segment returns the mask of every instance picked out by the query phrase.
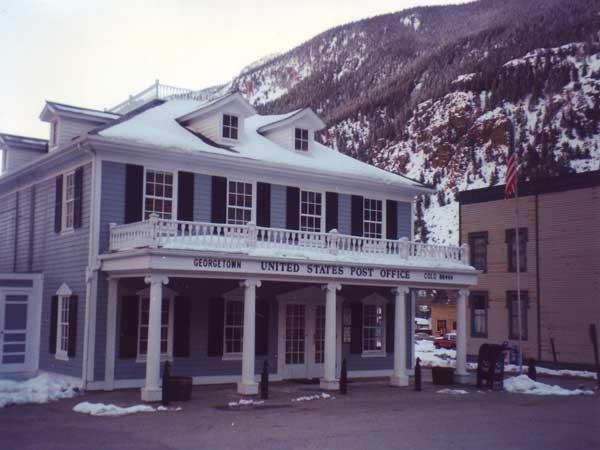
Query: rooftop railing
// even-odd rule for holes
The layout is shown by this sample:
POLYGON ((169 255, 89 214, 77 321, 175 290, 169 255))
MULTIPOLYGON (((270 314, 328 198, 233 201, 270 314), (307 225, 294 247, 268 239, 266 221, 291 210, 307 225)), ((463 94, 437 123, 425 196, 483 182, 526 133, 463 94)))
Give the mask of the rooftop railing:
POLYGON ((128 99, 107 110, 119 114, 124 114, 137 108, 150 101, 157 99, 165 100, 172 99, 189 99, 202 101, 211 99, 212 95, 202 91, 198 91, 162 84, 157 79, 154 84, 134 95, 130 95, 128 99))
POLYGON ((467 244, 459 246, 428 244, 410 241, 404 238, 398 240, 369 238, 341 234, 334 230, 327 233, 260 227, 252 223, 236 225, 160 219, 153 214, 148 220, 122 225, 110 224, 109 250, 113 252, 141 248, 162 248, 225 251, 259 254, 263 256, 292 257, 319 257, 345 259, 356 262, 377 260, 383 263, 401 265, 403 261, 448 264, 469 266, 467 244))

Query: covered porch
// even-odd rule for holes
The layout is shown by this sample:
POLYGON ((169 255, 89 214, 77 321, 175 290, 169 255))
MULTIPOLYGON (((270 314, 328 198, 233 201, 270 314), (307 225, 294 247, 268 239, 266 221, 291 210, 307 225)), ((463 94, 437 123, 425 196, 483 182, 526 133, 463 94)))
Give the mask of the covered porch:
POLYGON ((264 362, 268 362, 272 379, 319 378, 322 390, 338 390, 341 359, 347 359, 350 377, 387 376, 392 386, 407 386, 414 362, 414 297, 416 289, 433 287, 460 289, 458 319, 458 376, 466 376, 466 288, 475 281, 475 273, 470 268, 448 271, 393 267, 381 264, 351 264, 235 255, 203 251, 147 248, 121 251, 101 256, 102 270, 107 276, 106 345, 104 387, 108 390, 123 387, 142 387, 142 400, 155 402, 161 398, 161 361, 171 360, 174 373, 193 377, 195 384, 225 383, 236 382, 239 395, 255 395, 258 391, 258 376, 264 362))

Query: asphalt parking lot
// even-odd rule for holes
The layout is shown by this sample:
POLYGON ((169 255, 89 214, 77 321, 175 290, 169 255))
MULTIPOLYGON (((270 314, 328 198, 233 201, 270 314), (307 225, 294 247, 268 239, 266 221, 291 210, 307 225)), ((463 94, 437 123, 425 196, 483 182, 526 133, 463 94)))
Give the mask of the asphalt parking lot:
MULTIPOLYGON (((513 394, 505 392, 479 392, 474 386, 466 387, 468 394, 458 395, 436 393, 441 388, 424 382, 424 391, 418 392, 405 388, 391 388, 382 380, 352 382, 347 397, 334 393, 334 398, 291 402, 293 398, 310 396, 319 393, 317 385, 288 382, 271 384, 271 398, 263 406, 227 408, 227 403, 240 400, 233 385, 195 387, 192 401, 177 403, 183 410, 176 412, 139 413, 120 417, 94 417, 73 412, 72 407, 82 401, 109 403, 126 406, 140 403, 138 390, 88 393, 79 397, 43 405, 10 406, 0 409, 0 450, 91 449, 389 449, 551 449, 588 450, 600 448, 600 394, 566 397, 513 394)), ((573 388, 583 385, 589 389, 595 385, 590 381, 545 378, 541 381, 573 388)))

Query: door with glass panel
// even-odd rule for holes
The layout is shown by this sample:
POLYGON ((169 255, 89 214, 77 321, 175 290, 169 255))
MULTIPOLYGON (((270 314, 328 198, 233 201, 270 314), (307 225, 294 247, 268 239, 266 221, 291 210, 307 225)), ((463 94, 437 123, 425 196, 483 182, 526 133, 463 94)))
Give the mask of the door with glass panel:
POLYGON ((31 295, 27 292, 9 291, 0 291, 0 372, 18 372, 28 370, 29 363, 28 352, 33 352, 33 349, 26 348, 33 343, 28 343, 28 336, 32 330, 28 330, 29 318, 31 311, 30 299, 31 295))
POLYGON ((291 378, 306 378, 321 377, 323 373, 325 325, 325 307, 320 305, 292 304, 286 304, 285 309, 284 361, 286 377, 291 378))

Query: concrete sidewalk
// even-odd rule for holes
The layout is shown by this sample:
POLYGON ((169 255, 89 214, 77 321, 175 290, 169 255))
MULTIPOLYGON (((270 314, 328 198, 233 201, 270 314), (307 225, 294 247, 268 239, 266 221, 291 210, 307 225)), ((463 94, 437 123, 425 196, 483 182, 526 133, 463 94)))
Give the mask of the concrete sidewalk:
MULTIPOLYGON (((72 412, 73 406, 82 401, 109 403, 126 406, 140 403, 138 390, 88 393, 79 397, 44 405, 12 406, 0 409, 0 448, 8 450, 25 449, 242 449, 371 449, 376 448, 417 449, 583 449, 600 448, 600 396, 544 397, 496 392, 481 393, 473 386, 452 386, 469 391, 464 395, 439 394, 440 387, 425 382, 421 393, 405 388, 390 388, 385 380, 351 382, 348 396, 333 394, 335 398, 293 402, 293 398, 319 394, 318 384, 303 384, 292 382, 272 383, 270 399, 262 406, 227 408, 227 404, 240 399, 233 385, 199 386, 194 388, 192 401, 176 403, 184 409, 178 412, 141 413, 120 417, 94 417, 72 412)), ((545 378, 540 381, 572 388, 582 385, 589 390, 594 382, 545 378)))

